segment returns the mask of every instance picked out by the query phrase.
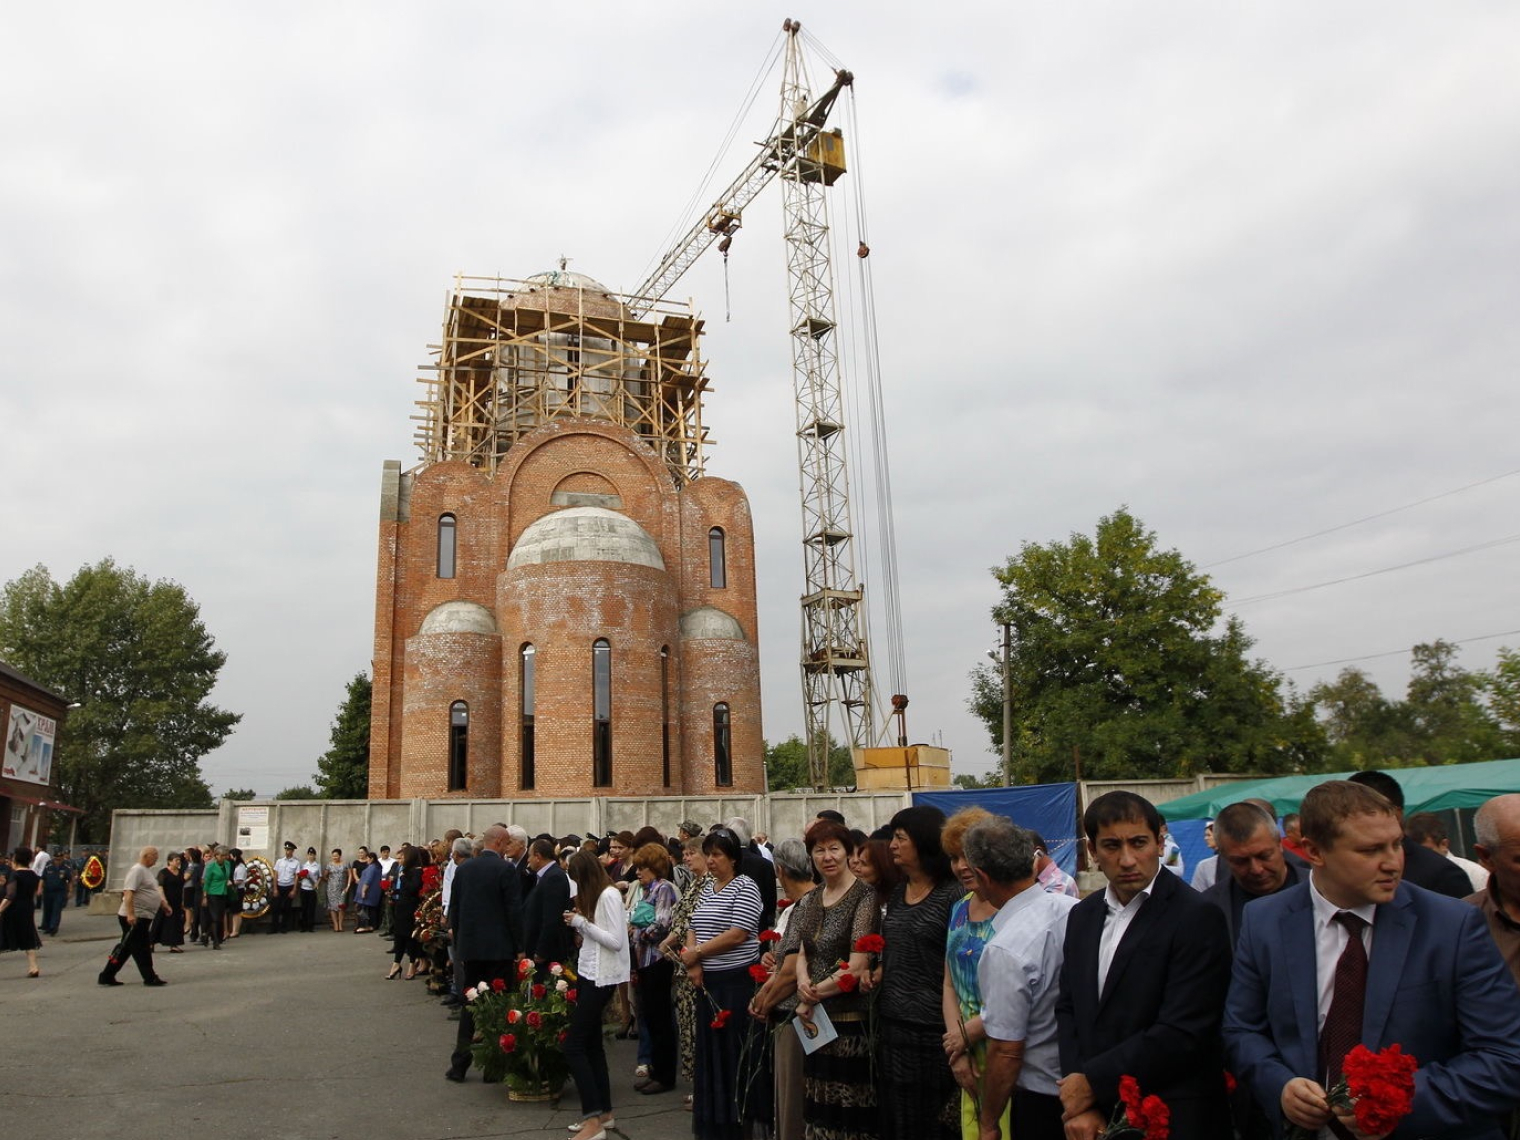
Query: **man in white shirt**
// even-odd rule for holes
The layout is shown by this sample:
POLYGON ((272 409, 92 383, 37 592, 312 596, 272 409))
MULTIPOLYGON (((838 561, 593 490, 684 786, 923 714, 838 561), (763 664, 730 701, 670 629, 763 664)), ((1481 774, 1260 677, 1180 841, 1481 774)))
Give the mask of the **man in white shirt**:
POLYGON ((274 862, 275 888, 271 903, 271 921, 270 934, 289 932, 291 914, 301 863, 296 857, 296 845, 289 840, 283 844, 284 856, 274 862))
POLYGON ((964 857, 976 874, 985 898, 1000 907, 992 922, 994 933, 984 949, 977 969, 987 1047, 980 1097, 980 1131, 982 1140, 1000 1140, 1003 1109, 1011 1101, 1010 1130, 1020 1140, 1063 1140, 1062 1108, 1059 1096, 1060 1058, 1055 1010, 1067 914, 1078 900, 1043 888, 1034 874, 1036 846, 1032 834, 1000 816, 974 824, 963 837, 964 857))

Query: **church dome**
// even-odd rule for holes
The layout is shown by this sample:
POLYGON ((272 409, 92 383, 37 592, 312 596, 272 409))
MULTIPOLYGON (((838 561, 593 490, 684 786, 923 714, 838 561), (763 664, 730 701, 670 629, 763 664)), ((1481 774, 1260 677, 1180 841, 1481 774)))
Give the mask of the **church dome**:
POLYGON ((424 619, 419 630, 419 634, 446 633, 471 633, 494 634, 498 632, 494 617, 488 609, 476 603, 465 601, 449 601, 436 606, 424 619))
POLYGON ((624 307, 612 295, 609 288, 588 275, 559 268, 538 273, 525 278, 528 289, 519 289, 502 302, 506 307, 522 309, 537 309, 577 316, 619 318, 625 315, 624 307))
POLYGON ((577 561, 617 562, 665 570, 665 563, 653 538, 633 519, 612 510, 596 507, 574 507, 553 512, 539 519, 524 530, 507 560, 507 570, 530 565, 577 561))
POLYGON ((727 640, 742 641, 746 640, 742 627, 736 618, 717 607, 702 606, 683 614, 680 619, 680 630, 683 640, 727 640))

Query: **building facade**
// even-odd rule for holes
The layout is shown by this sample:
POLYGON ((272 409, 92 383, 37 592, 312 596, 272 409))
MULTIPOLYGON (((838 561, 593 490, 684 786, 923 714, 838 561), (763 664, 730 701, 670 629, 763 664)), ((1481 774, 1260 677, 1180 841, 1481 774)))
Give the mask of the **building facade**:
POLYGON ((53 769, 53 756, 58 730, 66 713, 66 699, 0 662, 0 727, 5 733, 0 748, 0 849, 8 853, 19 846, 35 847, 47 843, 56 813, 79 813, 59 801, 53 769))
POLYGON ((423 464, 410 471, 387 462, 381 488, 369 793, 371 798, 458 796, 462 798, 747 793, 764 791, 752 521, 741 487, 703 472, 700 397, 707 381, 696 348, 701 322, 675 312, 644 313, 588 278, 562 271, 522 281, 456 288, 424 411, 423 464))

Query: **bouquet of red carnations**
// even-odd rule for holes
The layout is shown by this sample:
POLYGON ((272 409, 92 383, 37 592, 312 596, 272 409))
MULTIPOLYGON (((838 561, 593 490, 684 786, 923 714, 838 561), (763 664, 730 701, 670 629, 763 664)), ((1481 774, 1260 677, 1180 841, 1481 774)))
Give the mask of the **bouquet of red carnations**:
MULTIPOLYGON (((1352 1111, 1358 1130, 1369 1135, 1381 1135, 1392 1131, 1412 1109, 1415 1073, 1418 1067, 1418 1061, 1395 1043, 1380 1051, 1374 1052, 1359 1044, 1347 1054, 1342 1064, 1343 1077, 1328 1091, 1327 1098, 1333 1110, 1352 1111)), ((1308 1140, 1316 1135, 1316 1131, 1294 1125, 1287 1132, 1288 1140, 1308 1140)))

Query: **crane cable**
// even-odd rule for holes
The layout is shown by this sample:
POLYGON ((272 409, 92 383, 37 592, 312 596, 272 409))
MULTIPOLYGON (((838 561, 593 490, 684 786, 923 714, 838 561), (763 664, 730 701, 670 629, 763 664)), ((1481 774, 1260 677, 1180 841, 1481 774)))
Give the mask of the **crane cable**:
POLYGON ((752 112, 763 86, 779 63, 783 49, 785 32, 778 32, 754 77, 722 141, 699 182, 637 280, 643 281, 647 279, 674 243, 694 225, 697 211, 711 204, 705 201, 719 170, 732 148, 740 130, 752 112))

